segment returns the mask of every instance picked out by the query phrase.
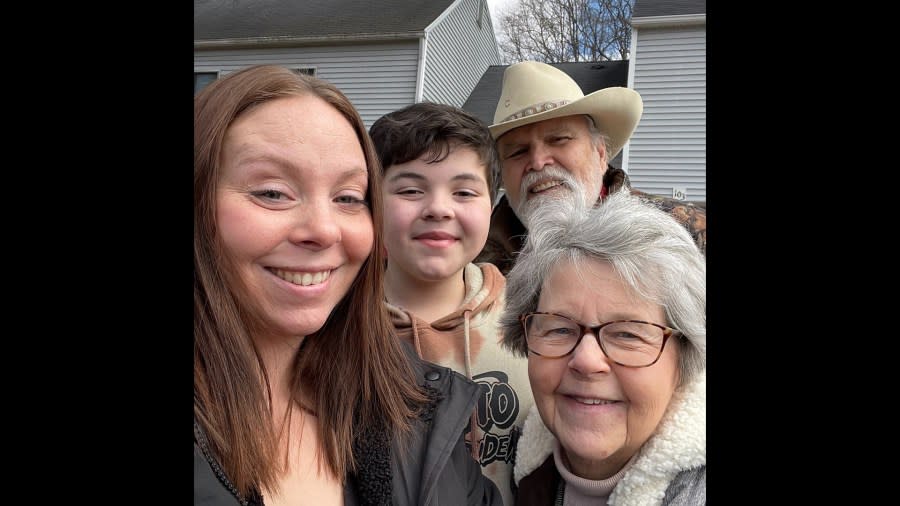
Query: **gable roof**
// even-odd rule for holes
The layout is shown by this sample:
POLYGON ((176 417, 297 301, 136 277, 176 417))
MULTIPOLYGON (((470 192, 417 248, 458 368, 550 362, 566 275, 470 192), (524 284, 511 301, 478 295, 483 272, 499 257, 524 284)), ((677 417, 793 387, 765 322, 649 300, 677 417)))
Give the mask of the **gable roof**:
POLYGON ((212 0, 194 0, 194 41, 265 39, 287 39, 301 41, 305 39, 363 39, 417 37, 455 1, 453 0, 212 0))
POLYGON ((679 15, 692 14, 706 14, 706 0, 635 0, 632 12, 632 18, 679 15))
MULTIPOLYGON (((628 60, 616 60, 612 61, 548 63, 565 72, 575 80, 585 95, 600 89, 612 86, 627 86, 628 60)), ((470 112, 489 125, 493 123, 494 115, 501 93, 503 74, 508 65, 492 65, 486 70, 462 107, 466 111, 470 112)))

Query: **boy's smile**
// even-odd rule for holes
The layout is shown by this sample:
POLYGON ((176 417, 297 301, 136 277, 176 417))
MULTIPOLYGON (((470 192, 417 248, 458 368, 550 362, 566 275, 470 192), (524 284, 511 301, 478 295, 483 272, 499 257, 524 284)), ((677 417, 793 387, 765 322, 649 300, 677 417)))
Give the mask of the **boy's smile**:
POLYGON ((457 237, 449 233, 441 231, 430 231, 414 236, 414 240, 418 241, 427 246, 437 248, 447 248, 454 244, 458 239, 457 237))

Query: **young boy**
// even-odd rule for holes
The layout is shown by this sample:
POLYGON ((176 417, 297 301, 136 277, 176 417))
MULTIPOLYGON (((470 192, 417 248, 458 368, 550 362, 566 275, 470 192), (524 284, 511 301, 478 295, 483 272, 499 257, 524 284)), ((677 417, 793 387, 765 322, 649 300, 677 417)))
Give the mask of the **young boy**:
POLYGON ((473 455, 481 464, 484 473, 499 487, 505 504, 513 504, 512 473, 517 437, 533 399, 527 374, 527 360, 502 349, 498 323, 505 301, 505 279, 493 263, 472 264, 486 242, 499 163, 492 138, 485 124, 460 108, 435 103, 418 103, 385 115, 369 128, 384 170, 384 229, 388 260, 385 281, 386 302, 399 336, 411 343, 423 359, 454 369, 479 384, 482 392, 467 437, 473 455))

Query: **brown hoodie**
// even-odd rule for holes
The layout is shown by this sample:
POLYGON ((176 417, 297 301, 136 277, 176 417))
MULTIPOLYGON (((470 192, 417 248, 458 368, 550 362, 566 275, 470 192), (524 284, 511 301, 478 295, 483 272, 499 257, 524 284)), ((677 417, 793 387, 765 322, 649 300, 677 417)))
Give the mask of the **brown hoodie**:
POLYGON ((511 475, 517 439, 526 415, 534 402, 527 374, 527 358, 515 355, 501 346, 498 321, 505 306, 505 278, 493 264, 469 264, 465 267, 464 275, 466 294, 462 305, 453 312, 433 322, 425 322, 402 308, 386 303, 398 336, 411 343, 419 355, 425 360, 451 368, 476 382, 481 387, 482 395, 477 405, 467 439, 471 448, 473 428, 476 435, 473 455, 478 455, 484 474, 491 478, 500 490, 505 504, 512 504, 511 475))

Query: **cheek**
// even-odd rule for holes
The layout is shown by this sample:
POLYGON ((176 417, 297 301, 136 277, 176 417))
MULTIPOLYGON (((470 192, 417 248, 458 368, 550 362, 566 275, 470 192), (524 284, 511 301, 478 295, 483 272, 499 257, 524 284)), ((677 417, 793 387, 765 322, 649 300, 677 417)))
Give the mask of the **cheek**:
POLYGON ((593 182, 591 175, 596 168, 589 160, 583 158, 579 160, 580 163, 569 164, 570 170, 579 182, 586 186, 590 186, 593 182))
POLYGON ((398 199, 392 200, 389 198, 385 200, 384 223, 383 230, 386 238, 391 239, 398 239, 408 234, 412 225, 418 214, 417 208, 408 201, 398 199))
POLYGON ((528 374, 535 402, 545 406, 552 401, 556 389, 561 382, 564 366, 561 369, 556 362, 565 362, 561 360, 550 361, 530 355, 528 359, 528 374))
POLYGON ((262 254, 271 248, 271 239, 275 234, 276 222, 272 220, 261 219, 244 205, 226 197, 218 199, 216 212, 217 228, 227 254, 234 259, 252 259, 262 254))
POLYGON ((635 413, 639 417, 635 419, 642 425, 647 425, 646 429, 650 430, 658 424, 670 401, 675 389, 677 375, 674 363, 660 362, 651 367, 662 366, 657 371, 651 368, 634 370, 622 371, 618 373, 621 383, 635 413), (651 372, 657 374, 641 374, 651 372))
POLYGON ((638 392, 633 391, 627 394, 631 403, 630 413, 628 419, 629 431, 642 443, 654 433, 660 422, 671 399, 671 392, 666 385, 647 385, 638 392))
POLYGON ((580 146, 579 148, 568 152, 564 155, 564 165, 583 183, 588 183, 592 182, 592 177, 598 169, 600 160, 598 153, 588 146, 580 146))
POLYGON ((491 204, 489 199, 485 198, 483 202, 479 202, 479 204, 463 210, 457 215, 468 236, 474 239, 475 242, 481 243, 486 242, 490 226, 491 214, 491 204))
POLYGON ((555 392, 560 383, 565 372, 565 360, 549 361, 529 354, 528 365, 529 379, 535 405, 544 423, 552 433, 556 434, 555 422, 558 418, 557 413, 555 392))
POLYGON ((513 162, 507 162, 502 165, 501 172, 502 186, 505 188, 507 193, 517 193, 519 188, 518 188, 521 181, 521 173, 517 168, 513 162))
POLYGON ((363 261, 368 257, 372 249, 374 242, 374 230, 370 214, 367 213, 363 216, 353 217, 345 224, 342 239, 349 258, 356 261, 363 261))

